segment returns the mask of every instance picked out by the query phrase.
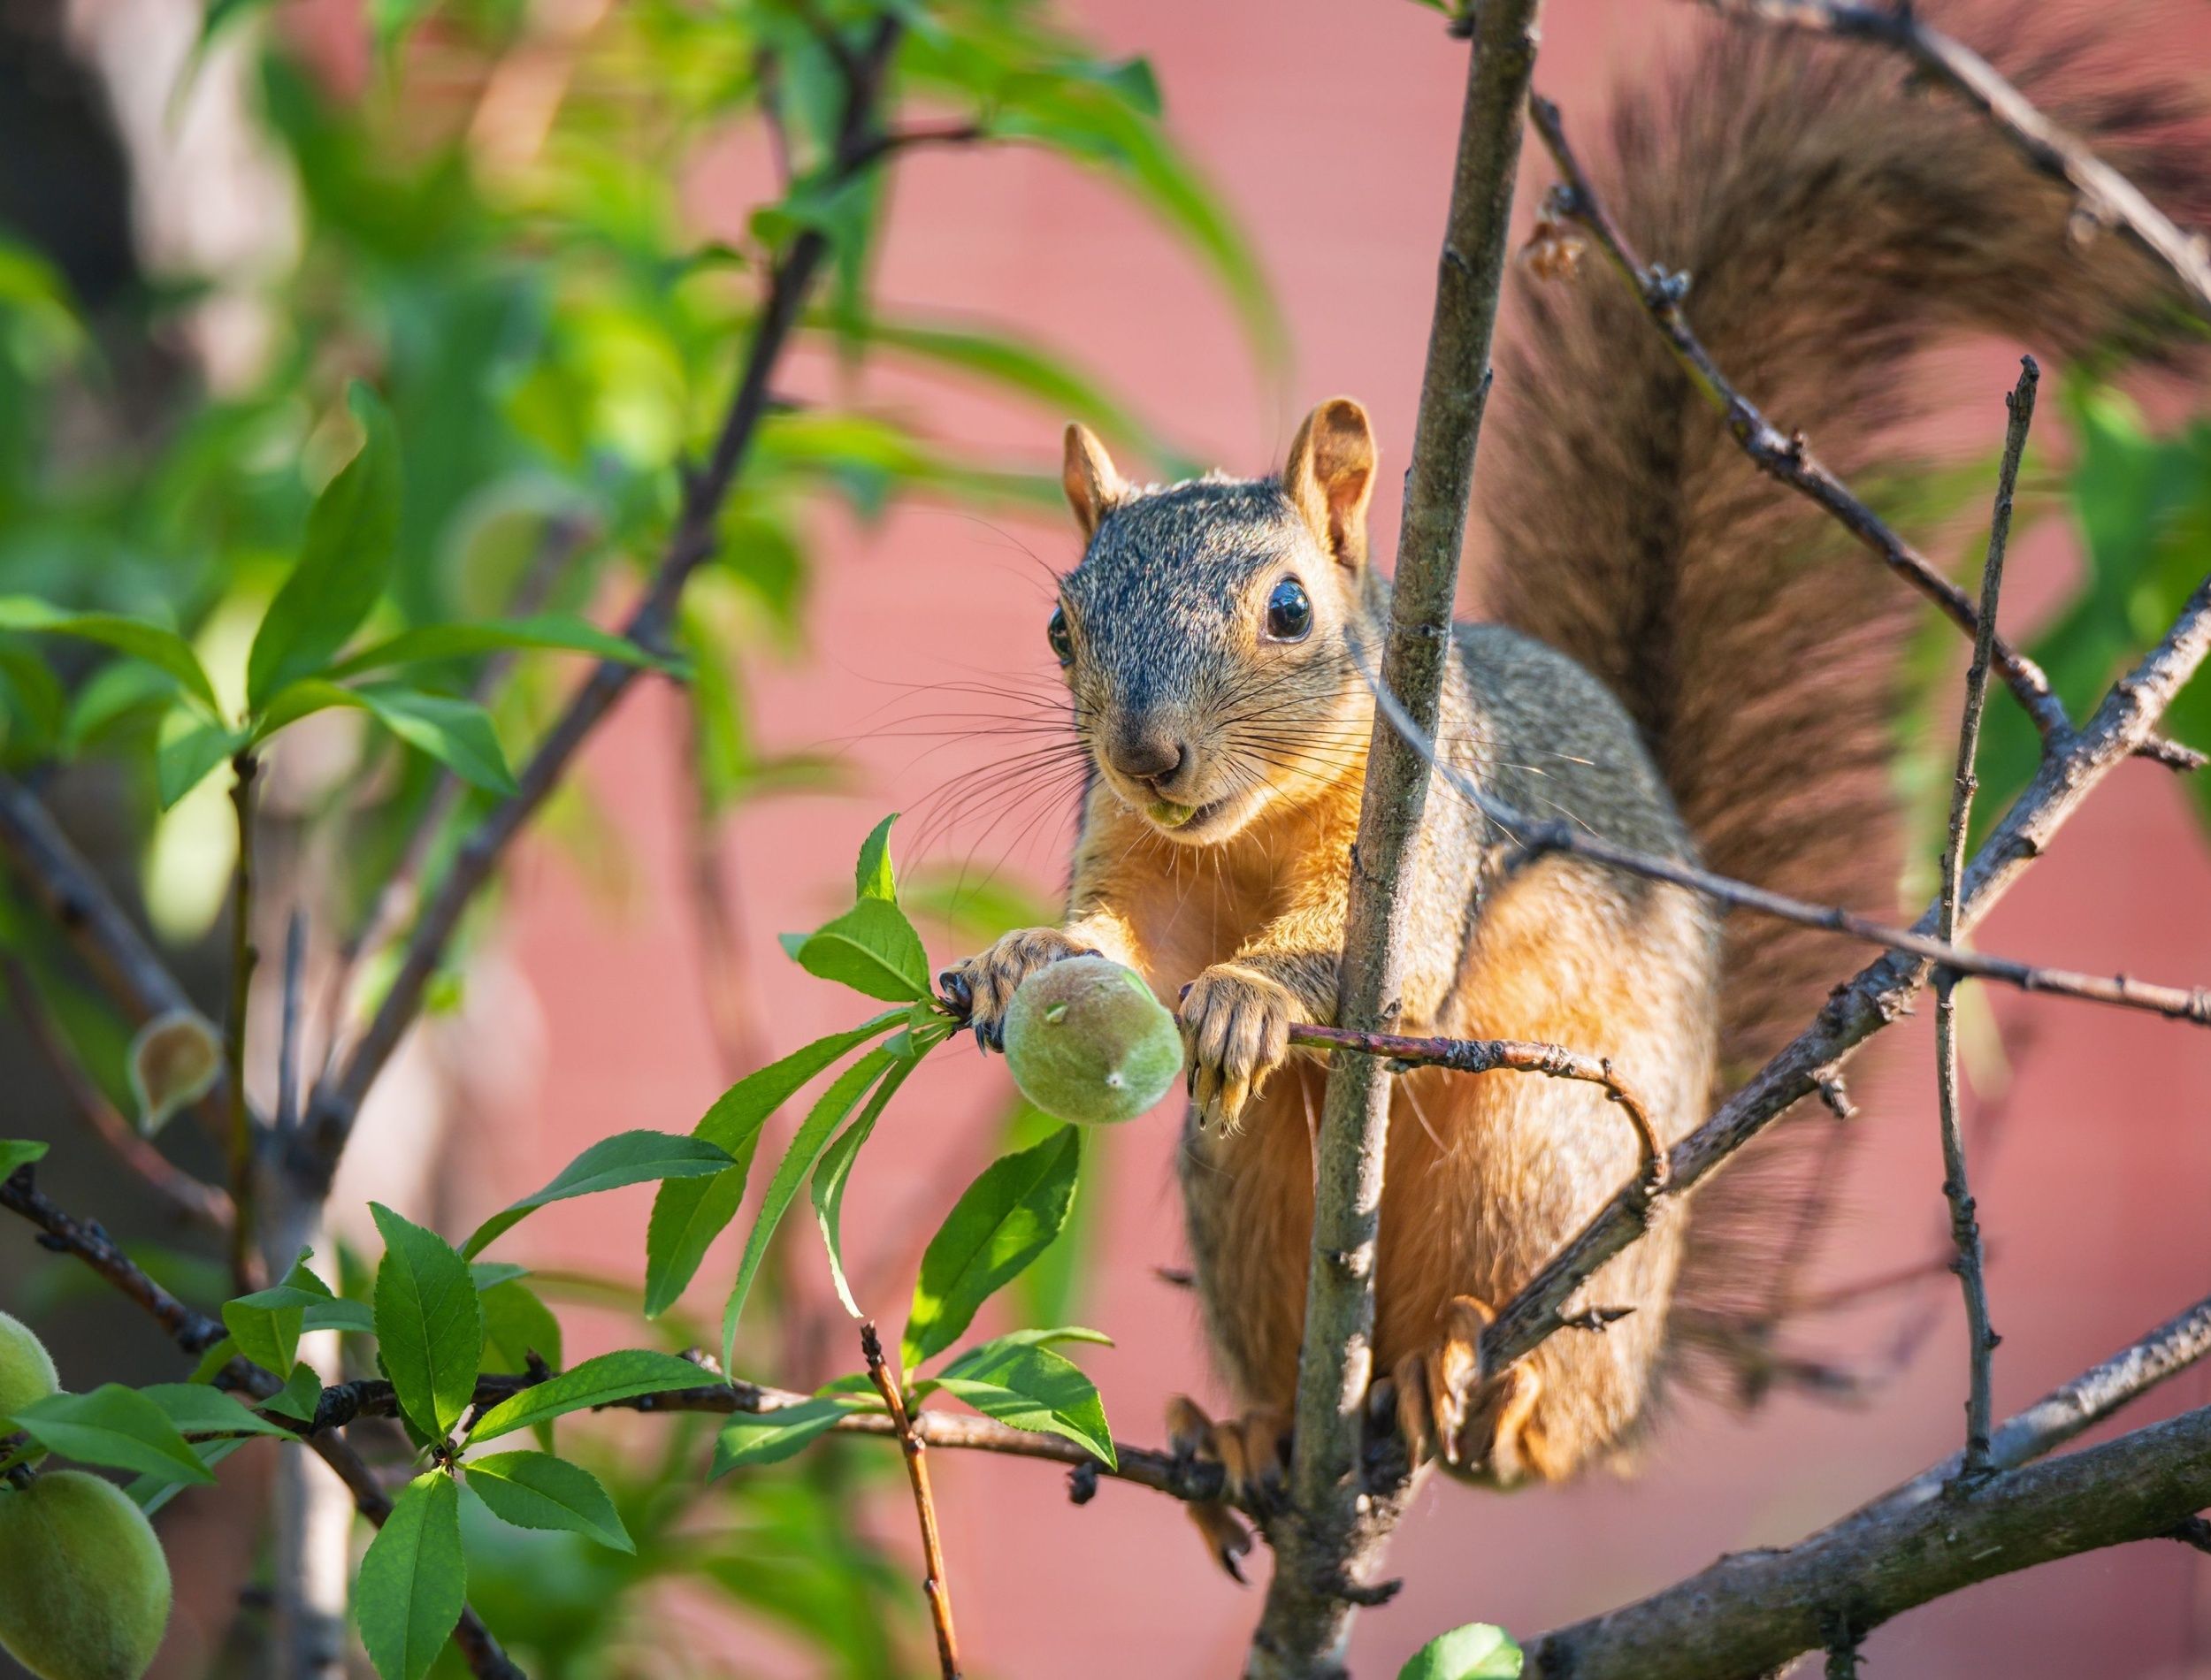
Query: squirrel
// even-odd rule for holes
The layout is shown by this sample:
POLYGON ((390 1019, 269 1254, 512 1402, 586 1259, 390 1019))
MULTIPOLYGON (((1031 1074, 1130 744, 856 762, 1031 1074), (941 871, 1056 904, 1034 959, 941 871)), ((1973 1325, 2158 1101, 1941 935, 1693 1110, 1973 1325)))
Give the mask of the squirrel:
MULTIPOLYGON (((1170 1417, 1178 1447, 1220 1458, 1239 1498, 1278 1470, 1296 1392, 1323 1063, 1288 1046, 1293 1022, 1332 1023, 1389 588, 1367 551, 1379 454, 1366 410, 1342 397, 1312 410, 1276 476, 1133 485, 1083 425, 1066 432, 1063 485, 1084 544, 1046 628, 1090 767, 1062 925, 1014 932, 946 974, 987 1048, 1021 980, 1043 964, 1095 951, 1142 973, 1184 1028, 1190 1100, 1178 1166, 1196 1280, 1213 1346, 1246 1415, 1218 1424, 1185 1400, 1170 1417)), ((1456 626, 1436 755, 1508 806, 1572 821, 1613 842, 1825 902, 1880 903, 1898 880, 1887 773, 1906 591, 1792 495, 1761 478, 1613 275, 1588 272, 1522 286, 1484 438, 1476 498, 1491 530, 1488 622, 1456 626)), ((1962 103, 1913 89, 1899 64, 1798 37, 1711 33, 1668 81, 1623 103, 1593 173, 1638 249, 1690 277, 1686 311, 1714 356, 1771 416, 1809 423, 1824 460, 1848 473, 1873 464, 1875 439, 1908 413, 1911 361, 1939 328, 1972 327, 2062 355, 2166 354, 2177 345, 2175 299, 2163 271, 2115 233, 2084 227, 2070 195, 1962 103)), ((1733 1168, 1595 1275, 1585 1300, 1633 1310, 1602 1333, 1559 1335, 1503 1373, 1479 1371, 1482 1327, 1637 1169, 1636 1140, 1598 1087, 1560 1081, 1417 1070, 1396 1080, 1386 1147, 1370 1414, 1423 1460, 1496 1485, 1560 1478, 1623 1452, 1651 1410, 1689 1302, 1755 1294, 1790 1233, 1765 1194, 1730 1197, 1733 1168)), ((1416 894, 1395 1031, 1554 1042, 1611 1058, 1671 1146, 1707 1116, 1727 1071, 1754 1066, 1848 969, 1832 937, 1721 913, 1695 893, 1555 852, 1530 860, 1437 777, 1408 865, 1416 894)), ((2203 138, 2184 108, 2076 40, 2027 42, 2006 22, 2028 92, 2159 201, 2185 214, 2206 207, 2203 138)), ((1217 1508, 1197 1516, 1231 1572, 1250 1536, 1217 1508)))

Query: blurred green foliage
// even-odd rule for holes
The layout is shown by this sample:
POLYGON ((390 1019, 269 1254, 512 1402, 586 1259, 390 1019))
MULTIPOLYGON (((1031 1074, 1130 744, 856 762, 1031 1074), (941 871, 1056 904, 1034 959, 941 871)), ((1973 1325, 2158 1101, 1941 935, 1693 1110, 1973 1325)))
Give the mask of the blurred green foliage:
MULTIPOLYGON (((95 790, 127 843, 156 929, 175 943, 204 935, 222 904, 235 844, 223 806, 230 753, 334 706, 265 817, 291 856, 314 859, 317 927, 356 929, 429 813, 431 874, 522 761, 575 677, 575 653, 643 657, 592 638, 592 610, 656 562, 692 462, 709 449, 754 325, 764 272, 803 229, 829 237, 832 271, 801 322, 804 366, 847 376, 879 357, 1037 406, 1043 437, 1073 414, 1176 473, 1188 455, 1060 351, 976 321, 920 318, 881 305, 870 281, 897 151, 840 184, 831 166, 852 57, 887 14, 903 27, 885 100, 893 132, 1040 146, 1119 185, 1212 274, 1261 360, 1278 355, 1283 334, 1250 247, 1161 123, 1159 88, 1143 60, 1101 58, 1033 0, 636 0, 581 11, 516 0, 367 0, 363 75, 330 14, 296 17, 265 0, 211 0, 201 49, 250 54, 250 123, 296 191, 297 251, 265 277, 226 287, 160 276, 88 314, 34 245, 0 227, 0 769, 95 790), (697 233, 685 191, 736 137, 774 162, 777 182, 722 241, 697 233), (211 378, 194 345, 216 304, 255 324, 247 371, 211 378)), ((473 1493, 430 1473, 400 1496, 409 1543, 461 1547, 472 1602, 532 1674, 582 1676, 784 1670, 669 1643, 669 1590, 721 1599, 805 1649, 813 1672, 870 1680, 927 1661, 910 1571, 884 1556, 857 1516, 857 1493, 897 1465, 832 1439, 785 1463, 729 1454, 745 1470, 703 1484, 708 1419, 561 1432, 568 1469, 506 1436, 499 1516, 473 1493), (554 1532, 512 1526, 530 1510, 560 1517, 554 1532)), ((784 380, 721 523, 719 550, 687 589, 678 632, 700 809, 716 819, 746 800, 825 785, 830 767, 758 741, 744 705, 747 662, 800 645, 823 508, 872 521, 900 497, 999 508, 1056 501, 1056 475, 941 444, 903 412, 859 405, 856 379, 784 380)), ((649 1331, 634 1287, 476 1264, 476 1318, 428 1336, 428 1367, 393 1372, 435 1431, 471 1375, 561 1362, 562 1307, 614 1312, 664 1348, 713 1340, 675 1310, 649 1331)), ((391 1247, 379 1265, 341 1251, 332 1287, 307 1268, 229 1307, 234 1332, 310 1405, 313 1371, 290 1366, 301 1330, 340 1329, 356 1371, 414 1297, 466 1264, 434 1233, 380 1213, 391 1247)), ((56 932, 0 888, 0 951, 21 964, 98 1082, 121 1100, 132 1023, 78 977, 56 932)), ((1049 1348, 1008 1341, 929 1380, 994 1414, 1095 1438, 1105 1425, 1087 1380, 1049 1348), (1032 1366, 1075 1395, 1039 1408, 1032 1366)), ((1023 1283, 1030 1323, 1060 1324, 1075 1302, 1090 1197, 1053 1230, 1023 1283)), ((442 1607, 382 1593, 362 1625, 379 1661, 410 1675, 442 1607)), ((612 831, 571 784, 545 811, 546 831, 601 851, 612 831)), ((163 1272, 210 1311, 228 1291, 198 1256, 172 1254, 163 1272)), ((780 1307, 769 1267, 743 1330, 747 1358, 776 1345, 780 1307)), ((665 1147, 583 1187, 677 1172, 665 1147)), ((814 1194, 834 1260, 840 1167, 814 1194)), ((1008 1119, 1008 1147, 1037 1145, 1047 1123, 1024 1111, 1008 1119)), ((146 1414, 144 1430, 165 1440, 191 1420, 146 1414)), ((371 951, 356 1010, 387 970, 371 951)), ((233 1443, 195 1439, 209 1465, 233 1443)), ((910 1031, 884 1054, 919 1059, 910 1031)))

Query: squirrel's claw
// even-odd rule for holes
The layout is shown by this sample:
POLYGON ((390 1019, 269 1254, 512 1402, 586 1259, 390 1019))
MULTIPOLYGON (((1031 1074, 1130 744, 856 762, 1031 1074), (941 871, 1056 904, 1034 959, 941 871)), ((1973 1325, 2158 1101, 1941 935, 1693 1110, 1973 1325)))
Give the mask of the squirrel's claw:
POLYGON ((1444 1310, 1442 1333, 1433 1348, 1402 1357, 1391 1374, 1396 1424, 1413 1467, 1436 1458, 1456 1473, 1505 1488, 1542 1472, 1540 1435, 1532 1420, 1543 1386, 1536 1371, 1526 1363, 1513 1365, 1492 1379, 1481 1373, 1480 1347, 1482 1333, 1496 1320, 1493 1310, 1474 1296, 1455 1296, 1444 1310))
POLYGON ((1289 1054, 1289 1028, 1298 1012, 1297 1000, 1288 988, 1253 968, 1225 963, 1205 970, 1182 996, 1178 1015, 1184 1035, 1189 1059, 1190 1096, 1202 1125, 1236 1126, 1249 1101, 1289 1054))
POLYGON ((1021 929, 1005 935, 985 951, 940 974, 937 989, 946 1004, 962 1014, 981 1051, 1004 1050, 1004 1017, 1016 989, 1031 973, 1052 962, 1092 951, 1055 928, 1021 929))
MULTIPOLYGON (((1285 1480, 1288 1434, 1279 1413, 1258 1409, 1236 1419, 1217 1423, 1187 1396, 1174 1396, 1167 1406, 1169 1447, 1178 1461, 1219 1462, 1230 1501, 1264 1508, 1280 1499, 1285 1480)), ((1189 1506, 1190 1516, 1220 1568, 1241 1585, 1246 1580, 1239 1562, 1251 1549, 1251 1531, 1226 1501, 1195 1501, 1189 1506)))

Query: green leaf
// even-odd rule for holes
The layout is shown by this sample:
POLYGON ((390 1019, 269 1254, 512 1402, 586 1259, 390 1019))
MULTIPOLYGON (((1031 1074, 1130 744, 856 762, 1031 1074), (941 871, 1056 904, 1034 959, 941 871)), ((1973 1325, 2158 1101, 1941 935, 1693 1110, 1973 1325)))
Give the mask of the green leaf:
POLYGON ((894 813, 884 818, 864 840, 855 867, 855 899, 877 899, 895 905, 897 899, 895 877, 888 844, 890 830, 899 816, 894 813))
POLYGON ((181 1383, 149 1386, 139 1392, 154 1403, 182 1433, 190 1436, 264 1435, 289 1438, 293 1432, 250 1410, 231 1394, 203 1384, 181 1383))
POLYGON ((145 621, 112 614, 68 612, 32 597, 0 597, 0 630, 29 631, 64 635, 98 643, 152 665, 172 677, 189 695, 213 714, 220 710, 214 690, 190 645, 176 632, 145 621))
POLYGON ((463 1255, 471 1257, 535 1209, 548 1203, 642 1182, 715 1176, 734 1165, 729 1152, 702 1138, 639 1129, 617 1134, 594 1143, 541 1189, 513 1203, 479 1226, 463 1247, 463 1255))
POLYGON ((298 1345, 308 1306, 319 1305, 321 1299, 295 1287, 280 1285, 223 1303, 221 1318, 240 1352, 249 1360, 272 1373, 280 1382, 288 1381, 296 1363, 298 1345))
POLYGON ((514 792, 514 780, 488 712, 475 702, 424 692, 394 684, 379 683, 352 690, 363 705, 398 737, 443 764, 471 785, 501 796, 514 792))
POLYGON ((994 1338, 962 1353, 945 1368, 952 1371, 969 1361, 995 1358, 1000 1353, 1012 1348, 1046 1347, 1060 1344, 1114 1345, 1112 1338, 1103 1332, 1080 1325, 1064 1325, 1052 1327, 1016 1330, 994 1338))
POLYGON ((1080 1128, 1067 1125, 1033 1148, 994 1161, 964 1192, 929 1244, 923 1256, 900 1351, 907 1370, 947 1347, 967 1329, 983 1303, 1049 1247, 1065 1223, 1073 1204, 1080 1170, 1080 1128))
POLYGON ((787 944, 796 960, 812 974, 845 985, 871 997, 896 1002, 927 1001, 930 997, 926 956, 921 940, 905 916, 893 904, 868 896, 811 935, 787 944))
MULTIPOLYGON (((142 1474, 125 1485, 124 1492, 147 1516, 152 1517, 184 1489, 187 1483, 164 1472, 142 1474)), ((249 1443, 246 1437, 228 1437, 192 1442, 193 1452, 203 1468, 210 1470, 249 1443)))
POLYGON ((469 1434, 473 1444, 572 1412, 639 1395, 700 1386, 711 1379, 700 1367, 678 1357, 652 1350, 634 1349, 602 1355, 513 1395, 485 1414, 469 1434))
POLYGON ((323 1392, 320 1375, 311 1365, 302 1363, 295 1370, 290 1379, 279 1393, 261 1402, 261 1409, 304 1424, 310 1424, 316 1417, 323 1392))
POLYGON ((165 722, 156 752, 157 791, 163 810, 173 808, 244 744, 246 737, 218 723, 194 720, 191 714, 177 710, 165 722))
POLYGON ((501 1520, 519 1528, 575 1531, 621 1552, 634 1553, 635 1546, 610 1497, 597 1478, 582 1467, 543 1452, 516 1451, 472 1459, 465 1464, 467 1485, 501 1520))
POLYGON ((364 710, 402 740, 445 765, 471 784, 502 796, 514 790, 512 775, 488 713, 475 702, 431 693, 389 683, 348 687, 316 676, 288 683, 259 714, 251 739, 257 744, 306 716, 336 706, 364 710))
POLYGON ((1449 1630, 1427 1644, 1402 1666, 1397 1680, 1517 1680, 1523 1671, 1523 1653, 1503 1630, 1489 1624, 1475 1623, 1449 1630))
POLYGON ((693 1278, 708 1246, 735 1215, 743 1196, 750 1158, 762 1125, 800 1088, 846 1052, 903 1019, 901 1011, 886 1012, 856 1028, 818 1040, 738 1081, 720 1096, 694 1128, 692 1135, 721 1148, 737 1165, 709 1180, 665 1180, 655 1199, 648 1229, 645 1311, 655 1317, 675 1303, 693 1278))
POLYGON ((305 1308, 302 1328, 306 1331, 333 1330, 354 1333, 374 1334, 375 1327, 372 1308, 367 1303, 337 1297, 328 1297, 305 1308))
POLYGON ((822 1094, 794 1134, 767 1188, 745 1248, 723 1316, 723 1367, 727 1371, 732 1365, 736 1327, 757 1272, 781 1218, 838 1128, 853 1111, 870 1088, 898 1060, 886 1049, 870 1050, 841 1073, 822 1094))
POLYGON ((854 1398, 835 1396, 812 1399, 768 1411, 734 1414, 718 1435, 708 1479, 718 1478, 731 1470, 770 1464, 790 1458, 834 1426, 841 1417, 872 1408, 854 1398))
POLYGON ((465 1607, 466 1568, 461 1537, 458 1488, 450 1475, 434 1470, 417 1478, 399 1496, 362 1560, 355 1591, 355 1613, 364 1646, 381 1680, 422 1680, 442 1649, 465 1607))
POLYGON ((257 631, 248 660, 249 706, 256 711, 288 683, 319 672, 363 622, 382 593, 394 553, 400 510, 400 461, 397 443, 385 407, 367 386, 356 381, 348 400, 364 432, 360 450, 322 491, 310 509, 300 556, 272 602, 257 631))
POLYGON ((483 1290, 481 1295, 486 1324, 486 1371, 517 1375, 529 1370, 532 1354, 555 1370, 563 1363, 563 1339, 559 1322, 535 1293, 520 1282, 509 1280, 483 1290))
POLYGON ((472 1260, 470 1266, 471 1276, 479 1293, 488 1292, 501 1285, 528 1277, 530 1273, 530 1267, 510 1262, 472 1260))
POLYGON ((0 1139, 0 1182, 4 1182, 21 1168, 42 1159, 49 1151, 49 1145, 42 1142, 16 1139, 0 1139))
POLYGON ((845 1187, 859 1150, 871 1134, 887 1103, 918 1064, 918 1058, 899 1059, 878 1085, 863 1110, 822 1153, 811 1181, 811 1197, 829 1260, 833 1284, 841 1302, 855 1320, 866 1316, 854 1300, 844 1267, 841 1250, 841 1209, 845 1187))
POLYGON ((134 1389, 111 1382, 88 1394, 54 1394, 15 1412, 12 1422, 48 1449, 80 1462, 203 1484, 216 1480, 158 1403, 134 1389))
POLYGON ((977 1349, 953 1361, 937 1377, 915 1386, 917 1399, 936 1388, 952 1394, 987 1416, 1016 1428, 1060 1436, 1083 1447, 1110 1468, 1117 1463, 1110 1431, 1098 1391, 1088 1377, 1070 1361, 1042 1346, 998 1344, 977 1349))
POLYGON ((681 671, 681 662, 658 657, 639 644, 567 615, 544 615, 513 621, 434 624, 411 628, 349 655, 329 668, 325 675, 333 680, 409 664, 473 657, 504 651, 568 651, 636 666, 681 671))
POLYGON ((370 1209, 386 1245, 375 1283, 374 1318, 379 1353, 402 1412, 427 1439, 443 1439, 468 1409, 479 1368, 485 1333, 481 1304, 465 1261, 440 1238, 378 1203, 370 1209))

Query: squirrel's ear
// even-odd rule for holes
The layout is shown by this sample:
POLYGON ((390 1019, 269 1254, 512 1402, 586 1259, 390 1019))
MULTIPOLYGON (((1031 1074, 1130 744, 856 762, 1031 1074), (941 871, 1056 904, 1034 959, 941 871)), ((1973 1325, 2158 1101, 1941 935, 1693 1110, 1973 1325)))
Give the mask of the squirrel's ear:
POLYGON ((1063 475, 1063 489, 1086 541, 1093 536, 1105 515, 1125 493, 1126 486, 1099 439, 1081 423, 1071 423, 1066 430, 1063 475))
POLYGON ((1375 477, 1376 450, 1366 410, 1356 401, 1337 397, 1320 405, 1306 418, 1294 439, 1281 477, 1282 487, 1323 546, 1350 570, 1363 568, 1366 558, 1366 514, 1375 477))

